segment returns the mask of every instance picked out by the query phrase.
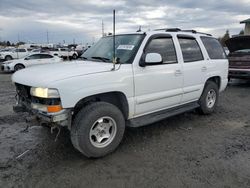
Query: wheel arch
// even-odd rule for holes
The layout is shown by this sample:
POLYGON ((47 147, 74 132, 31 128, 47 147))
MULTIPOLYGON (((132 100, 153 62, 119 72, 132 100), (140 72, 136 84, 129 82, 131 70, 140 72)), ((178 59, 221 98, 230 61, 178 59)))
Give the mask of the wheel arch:
POLYGON ((111 91, 113 92, 109 92, 97 94, 83 98, 77 102, 73 109, 73 116, 79 112, 83 107, 91 103, 101 101, 110 103, 114 105, 119 108, 124 116, 125 119, 128 119, 129 113, 129 107, 127 99, 125 94, 119 91, 111 91))
POLYGON ((22 63, 18 63, 16 64, 15 64, 14 68, 18 65, 20 65, 24 67, 25 69, 26 66, 22 63))
POLYGON ((222 80, 220 76, 213 76, 209 78, 206 80, 205 86, 207 82, 210 81, 211 81, 217 84, 219 90, 220 90, 221 84, 221 80, 222 80))
POLYGON ((5 59, 8 57, 10 57, 12 59, 14 58, 9 54, 8 54, 4 56, 4 60, 5 59))

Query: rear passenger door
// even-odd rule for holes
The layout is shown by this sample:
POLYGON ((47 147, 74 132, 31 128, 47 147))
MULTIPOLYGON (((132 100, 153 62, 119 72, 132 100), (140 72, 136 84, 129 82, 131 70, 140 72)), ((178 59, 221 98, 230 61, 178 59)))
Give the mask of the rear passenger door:
POLYGON ((187 103, 192 102, 198 100, 202 92, 206 76, 206 73, 207 69, 203 54, 201 50, 200 45, 201 41, 196 39, 195 37, 188 35, 177 35, 180 46, 182 52, 183 60, 183 92, 182 103, 187 103))
POLYGON ((25 57, 28 53, 26 49, 16 49, 16 55, 18 59, 25 57))

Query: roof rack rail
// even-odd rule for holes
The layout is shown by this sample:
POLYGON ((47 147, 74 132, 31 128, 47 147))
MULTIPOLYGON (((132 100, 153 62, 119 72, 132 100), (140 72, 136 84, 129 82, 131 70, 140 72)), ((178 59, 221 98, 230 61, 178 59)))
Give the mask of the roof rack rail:
POLYGON ((203 34, 209 36, 213 36, 210 34, 206 33, 198 32, 195 30, 182 30, 178 28, 165 28, 161 29, 157 29, 154 31, 159 31, 174 32, 190 32, 196 34, 203 34))
POLYGON ((173 32, 177 32, 182 30, 178 28, 163 28, 161 29, 157 29, 154 31, 160 31, 173 32))
POLYGON ((211 34, 200 32, 195 31, 197 30, 182 30, 182 32, 189 32, 197 34, 203 34, 209 36, 213 36, 211 34))

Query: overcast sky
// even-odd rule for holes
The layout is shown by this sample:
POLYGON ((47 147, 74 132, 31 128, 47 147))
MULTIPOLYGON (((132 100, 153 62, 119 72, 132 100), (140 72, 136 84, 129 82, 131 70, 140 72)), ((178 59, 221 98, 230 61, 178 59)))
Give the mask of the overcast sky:
POLYGON ((72 43, 74 39, 78 43, 92 42, 97 40, 101 37, 102 19, 105 27, 105 32, 112 32, 112 10, 116 8, 117 14, 117 32, 136 31, 140 24, 145 31, 160 28, 173 27, 177 27, 185 29, 195 29, 204 32, 211 33, 216 36, 224 35, 226 29, 230 29, 230 34, 237 34, 245 26, 238 23, 242 20, 250 18, 250 0, 208 0, 204 1, 200 0, 183 0, 179 1, 175 0, 105 0, 51 0, 0 0, 0 40, 9 40, 15 43, 18 39, 27 42, 47 42, 47 32, 48 30, 49 42, 54 43, 61 43, 65 40, 66 43, 72 43))

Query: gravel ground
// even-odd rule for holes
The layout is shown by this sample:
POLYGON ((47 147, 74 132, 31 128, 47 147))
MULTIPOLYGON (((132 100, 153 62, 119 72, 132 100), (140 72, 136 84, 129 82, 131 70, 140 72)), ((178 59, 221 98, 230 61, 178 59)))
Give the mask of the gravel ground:
POLYGON ((26 132, 22 132, 27 124, 25 120, 26 114, 14 114, 11 107, 15 102, 14 98, 15 94, 14 87, 10 81, 11 74, 0 74, 0 175, 0 187, 109 187, 186 187, 222 187, 226 188, 233 187, 250 187, 250 82, 232 81, 225 92, 221 94, 219 105, 216 112, 209 116, 201 116, 193 112, 185 113, 145 127, 126 130, 124 140, 115 152, 103 158, 95 160, 86 158, 74 149, 70 141, 69 134, 65 129, 59 137, 59 141, 55 142, 55 134, 50 134, 50 130, 45 127, 40 127, 35 124, 26 132))

